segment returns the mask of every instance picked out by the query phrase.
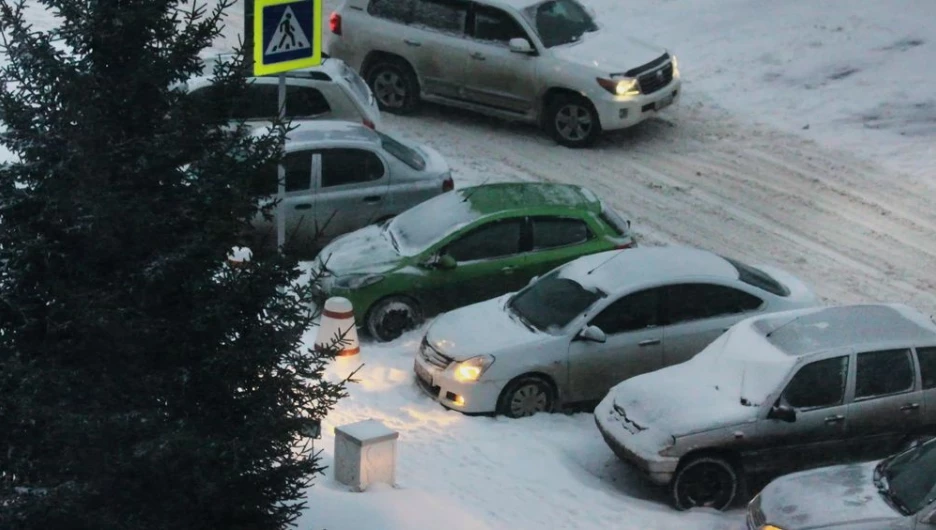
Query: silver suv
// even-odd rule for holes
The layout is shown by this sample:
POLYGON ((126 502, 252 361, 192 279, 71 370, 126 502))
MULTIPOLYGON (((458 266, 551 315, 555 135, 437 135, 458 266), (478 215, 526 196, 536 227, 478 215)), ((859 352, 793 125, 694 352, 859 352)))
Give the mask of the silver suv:
POLYGON ((360 72, 372 89, 382 110, 397 113, 413 112, 421 99, 511 119, 540 124, 558 143, 571 147, 590 146, 603 130, 624 129, 642 121, 678 100, 681 84, 676 58, 664 49, 622 35, 618 28, 601 28, 590 11, 574 0, 347 0, 330 16, 325 48, 331 56, 341 58, 360 72))

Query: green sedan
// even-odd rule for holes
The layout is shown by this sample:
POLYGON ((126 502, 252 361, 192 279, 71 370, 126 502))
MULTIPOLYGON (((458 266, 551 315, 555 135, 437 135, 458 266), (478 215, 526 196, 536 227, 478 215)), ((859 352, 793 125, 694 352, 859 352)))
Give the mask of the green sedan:
POLYGON ((628 221, 606 205, 590 190, 581 186, 546 183, 497 183, 453 190, 426 201, 379 225, 371 225, 340 237, 321 250, 314 266, 322 276, 321 288, 325 296, 342 296, 352 301, 357 323, 379 342, 393 340, 435 314, 518 290, 535 277, 583 255, 636 246, 628 221))

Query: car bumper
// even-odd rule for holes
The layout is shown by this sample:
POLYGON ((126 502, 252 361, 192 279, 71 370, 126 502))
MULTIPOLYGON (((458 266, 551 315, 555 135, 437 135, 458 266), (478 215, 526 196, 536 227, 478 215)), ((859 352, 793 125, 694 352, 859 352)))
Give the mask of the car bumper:
POLYGON ((665 87, 651 94, 634 97, 628 97, 608 95, 593 101, 603 130, 613 130, 626 128, 637 124, 655 115, 664 109, 676 104, 681 96, 681 81, 678 77, 665 87))
POLYGON ((636 444, 626 443, 643 434, 643 433, 632 434, 622 426, 620 418, 612 407, 613 399, 607 398, 596 407, 594 414, 596 424, 605 441, 617 457, 631 464, 641 471, 651 482, 660 485, 668 485, 672 479, 679 462, 678 457, 667 457, 641 449, 636 444))
POLYGON ((495 413, 500 389, 497 383, 484 381, 469 383, 457 381, 452 374, 452 370, 455 363, 444 368, 428 363, 421 354, 417 353, 414 363, 414 375, 417 385, 426 394, 434 400, 449 409, 469 414, 478 414, 495 413))

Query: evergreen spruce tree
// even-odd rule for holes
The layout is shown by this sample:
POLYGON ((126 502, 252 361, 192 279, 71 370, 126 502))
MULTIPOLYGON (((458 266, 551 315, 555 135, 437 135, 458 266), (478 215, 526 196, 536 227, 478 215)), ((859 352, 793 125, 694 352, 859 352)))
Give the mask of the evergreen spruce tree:
POLYGON ((4 88, 0 90, 1 142, 16 158, 0 167, 0 527, 5 530, 154 529, 266 530, 288 527, 303 507, 301 494, 321 467, 301 436, 308 419, 321 419, 344 393, 344 384, 325 381, 322 372, 337 348, 307 351, 301 341, 313 318, 307 303, 311 283, 300 286, 297 262, 288 256, 266 255, 241 268, 229 268, 224 260, 259 209, 249 183, 281 158, 282 128, 254 136, 243 127, 229 128, 223 119, 225 99, 235 100, 246 91, 242 58, 214 66, 219 99, 194 101, 173 87, 202 70, 198 54, 220 35, 224 12, 234 0, 220 0, 212 9, 177 0, 0 0, 4 88), (56 28, 36 31, 28 20, 42 9, 55 14, 56 28))

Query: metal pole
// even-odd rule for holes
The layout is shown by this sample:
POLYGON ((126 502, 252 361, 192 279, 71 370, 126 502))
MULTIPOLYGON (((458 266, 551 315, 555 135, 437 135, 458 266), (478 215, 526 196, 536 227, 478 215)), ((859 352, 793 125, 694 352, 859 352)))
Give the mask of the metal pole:
MULTIPOLYGON (((276 217, 277 223, 277 247, 282 251, 285 241, 285 218, 286 214, 285 199, 285 167, 281 162, 278 167, 278 212, 276 217)), ((279 115, 281 126, 285 128, 286 110, 286 77, 284 73, 279 74, 278 93, 278 101, 279 115)))

